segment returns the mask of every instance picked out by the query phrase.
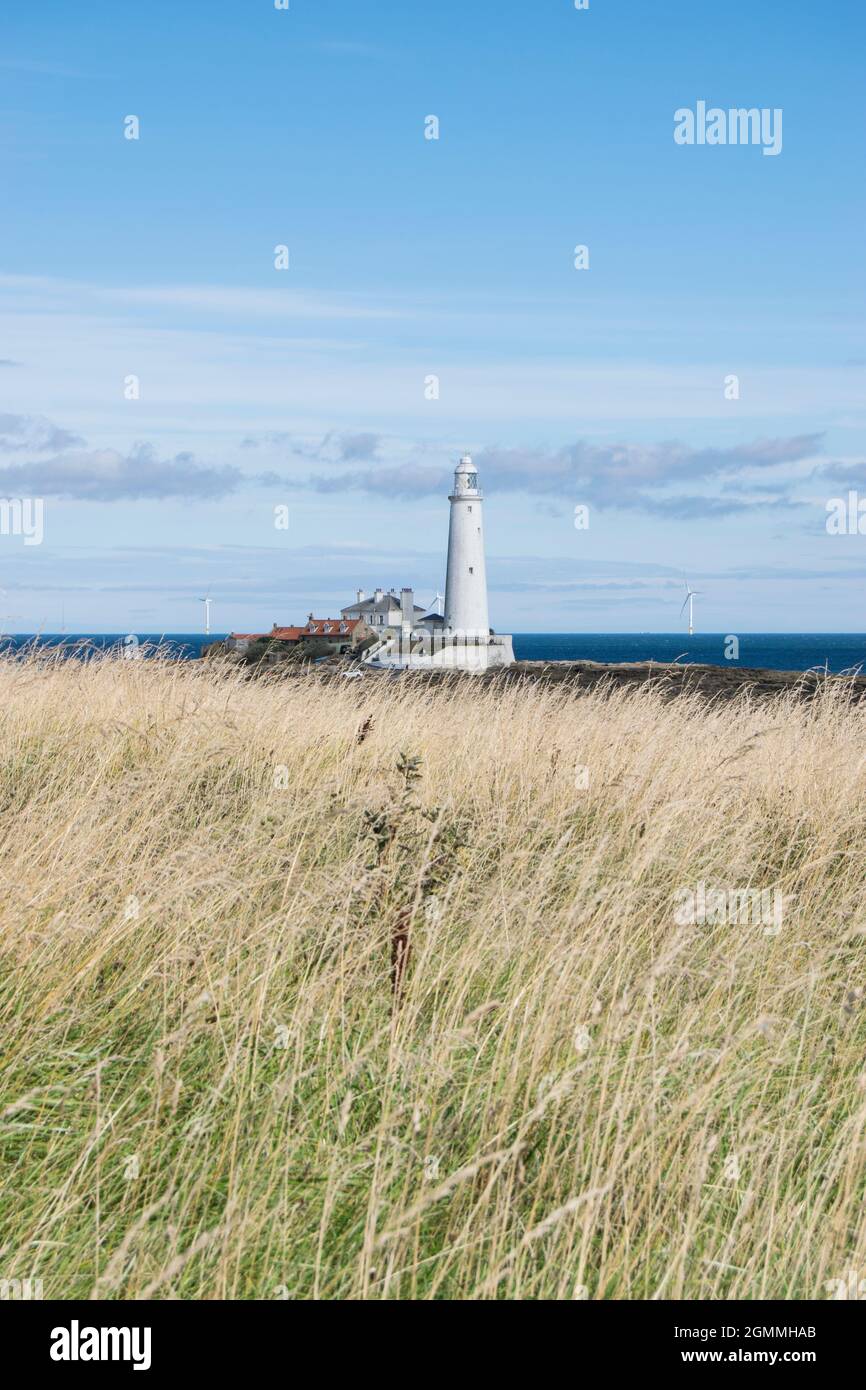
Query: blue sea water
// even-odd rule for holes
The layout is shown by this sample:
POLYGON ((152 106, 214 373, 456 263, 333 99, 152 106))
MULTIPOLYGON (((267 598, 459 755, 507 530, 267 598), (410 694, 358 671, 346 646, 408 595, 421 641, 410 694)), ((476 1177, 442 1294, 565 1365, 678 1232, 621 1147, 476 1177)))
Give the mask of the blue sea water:
MULTIPOLYGON (((800 671, 819 667, 834 672, 866 670, 866 634, 804 633, 800 634, 750 633, 738 634, 739 652, 735 659, 725 656, 731 639, 723 634, 701 634, 690 637, 682 633, 556 634, 514 634, 514 649, 517 660, 592 660, 602 662, 641 662, 645 661, 693 663, 800 671)), ((19 651, 34 641, 44 646, 66 645, 71 651, 87 649, 98 651, 122 647, 126 634, 43 634, 35 636, 17 636, 0 638, 0 649, 19 651)), ((184 659, 198 657, 203 646, 220 639, 224 634, 214 634, 206 638, 200 634, 136 634, 135 640, 147 655, 156 650, 184 659)))
POLYGON ((834 672, 866 670, 866 634, 803 633, 799 634, 743 633, 738 635, 739 650, 736 659, 725 655, 730 648, 730 637, 724 634, 702 634, 691 636, 681 633, 589 634, 514 634, 514 649, 517 660, 592 660, 602 662, 674 662, 798 671, 819 668, 834 672))

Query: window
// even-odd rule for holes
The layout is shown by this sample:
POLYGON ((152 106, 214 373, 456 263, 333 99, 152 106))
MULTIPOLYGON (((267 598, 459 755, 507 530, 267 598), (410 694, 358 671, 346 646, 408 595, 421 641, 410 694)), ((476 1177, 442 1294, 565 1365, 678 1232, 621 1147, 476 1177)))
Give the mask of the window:
POLYGON ((469 573, 470 575, 474 574, 474 569, 471 565, 469 568, 469 573))
POLYGON ((477 489, 477 473, 470 473, 466 475, 467 483, 467 487, 471 489, 477 489))
POLYGON ((324 624, 323 629, 323 633, 331 633, 331 624, 324 624))
POLYGON ((472 506, 470 505, 468 508, 468 511, 471 515, 472 510, 472 506))

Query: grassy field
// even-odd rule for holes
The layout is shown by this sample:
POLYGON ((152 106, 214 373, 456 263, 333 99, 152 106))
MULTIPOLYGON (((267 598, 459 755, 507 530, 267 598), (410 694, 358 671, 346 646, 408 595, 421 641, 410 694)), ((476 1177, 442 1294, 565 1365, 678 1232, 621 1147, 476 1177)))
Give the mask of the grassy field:
POLYGON ((863 1003, 866 914, 866 709, 853 709, 834 685, 811 703, 737 701, 716 709, 692 695, 666 703, 650 690, 575 696, 564 687, 436 685, 406 679, 249 681, 206 665, 109 660, 0 666, 2 734, 2 1074, 0 1080, 0 1278, 42 1278, 45 1298, 589 1299, 827 1297, 832 1280, 866 1276, 866 1020, 863 1003), (724 894, 778 889, 783 917, 743 921, 716 897, 715 920, 690 922, 680 906, 701 883, 724 894))

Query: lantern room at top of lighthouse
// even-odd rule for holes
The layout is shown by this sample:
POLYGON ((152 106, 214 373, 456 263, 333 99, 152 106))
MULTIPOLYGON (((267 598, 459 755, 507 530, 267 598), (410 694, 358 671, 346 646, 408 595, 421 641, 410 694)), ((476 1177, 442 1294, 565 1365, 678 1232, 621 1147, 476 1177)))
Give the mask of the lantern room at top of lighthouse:
POLYGON ((478 476, 477 471, 470 456, 465 454, 461 459, 455 471, 454 495, 459 497, 469 495, 476 496, 480 499, 481 495, 478 484, 478 476))

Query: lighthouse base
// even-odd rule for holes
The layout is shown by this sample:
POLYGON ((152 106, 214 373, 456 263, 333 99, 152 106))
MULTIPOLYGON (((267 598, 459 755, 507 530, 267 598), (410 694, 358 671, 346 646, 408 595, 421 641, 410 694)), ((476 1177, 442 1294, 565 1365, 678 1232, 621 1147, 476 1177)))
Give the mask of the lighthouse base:
POLYGON ((462 634, 437 633, 432 636, 428 631, 414 631, 408 639, 401 634, 385 639, 364 656, 364 663, 373 668, 458 671, 478 673, 511 665, 515 660, 511 636, 499 635, 476 639, 462 634))

